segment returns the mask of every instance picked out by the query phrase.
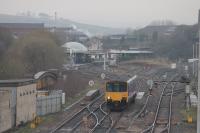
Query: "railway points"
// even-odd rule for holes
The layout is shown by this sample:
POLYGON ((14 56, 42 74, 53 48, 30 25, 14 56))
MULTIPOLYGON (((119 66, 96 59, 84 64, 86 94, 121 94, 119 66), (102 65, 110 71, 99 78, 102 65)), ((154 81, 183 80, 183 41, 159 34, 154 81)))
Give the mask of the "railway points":
MULTIPOLYGON (((81 66, 77 71, 83 76, 88 78, 89 80, 98 81, 102 84, 102 87, 96 88, 96 90, 91 90, 81 98, 68 107, 63 109, 63 111, 59 113, 59 117, 50 128, 47 124, 45 128, 40 125, 37 131, 39 133, 59 133, 70 132, 77 133, 81 132, 86 133, 96 133, 103 132, 107 133, 120 132, 133 132, 137 133, 148 132, 156 133, 162 130, 169 131, 172 133, 176 133, 177 129, 173 126, 181 119, 176 117, 178 111, 174 109, 174 104, 178 104, 175 102, 176 97, 180 97, 180 94, 184 94, 184 88, 180 88, 180 84, 182 87, 184 83, 176 82, 170 82, 170 77, 174 77, 174 69, 172 73, 169 68, 157 66, 145 70, 142 66, 136 67, 129 67, 132 65, 121 66, 113 71, 102 71, 102 69, 92 64, 87 65, 92 68, 87 70, 87 66, 81 66), (123 80, 131 82, 127 79, 134 79, 134 89, 137 93, 136 98, 134 103, 122 110, 110 110, 107 106, 105 97, 109 97, 105 95, 106 91, 105 89, 106 85, 106 82, 114 79, 123 80), (157 85, 153 84, 148 84, 148 80, 156 81, 157 85), (102 78, 102 73, 104 73, 106 77, 102 78), (163 77, 167 72, 167 78, 163 77), (163 98, 159 103, 161 95, 163 98), (169 111, 165 108, 170 108, 171 111, 169 111), (135 74, 138 78, 133 78, 135 74), (172 98, 171 106, 169 103, 172 98), (166 104, 169 106, 161 107, 166 104), (162 89, 166 87, 165 91, 162 89), (158 105, 160 108, 158 112, 158 105), (166 81, 164 82, 158 82, 160 81, 166 81), (169 101, 169 102, 162 102, 164 101, 169 101), (157 117, 155 121, 155 119, 157 113, 157 117), (151 88, 151 93, 150 90, 150 86, 151 88)), ((177 78, 172 81, 179 81, 180 78, 177 78)))

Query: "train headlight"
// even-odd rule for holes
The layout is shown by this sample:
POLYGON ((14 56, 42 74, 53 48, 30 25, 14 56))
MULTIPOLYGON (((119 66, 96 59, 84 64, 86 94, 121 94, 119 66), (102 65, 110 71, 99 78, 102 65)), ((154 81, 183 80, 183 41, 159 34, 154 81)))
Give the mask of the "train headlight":
POLYGON ((112 98, 110 97, 109 95, 107 98, 108 100, 112 98))

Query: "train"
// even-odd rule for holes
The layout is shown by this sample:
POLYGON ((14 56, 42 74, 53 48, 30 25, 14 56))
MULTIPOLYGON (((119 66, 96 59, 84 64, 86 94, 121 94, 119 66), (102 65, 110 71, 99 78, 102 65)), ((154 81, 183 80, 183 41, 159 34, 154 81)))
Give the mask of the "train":
POLYGON ((136 81, 137 75, 136 75, 131 78, 127 80, 111 80, 106 82, 105 99, 107 106, 110 110, 122 110, 126 108, 129 104, 134 102, 137 95, 136 86, 136 81))

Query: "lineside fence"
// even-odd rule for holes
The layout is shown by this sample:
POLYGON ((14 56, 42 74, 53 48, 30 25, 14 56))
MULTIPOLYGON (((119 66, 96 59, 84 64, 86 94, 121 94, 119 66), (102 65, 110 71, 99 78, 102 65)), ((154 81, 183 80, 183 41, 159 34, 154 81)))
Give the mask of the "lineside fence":
POLYGON ((62 93, 60 94, 61 93, 58 93, 50 95, 46 96, 43 96, 37 97, 36 106, 36 111, 38 116, 40 116, 52 113, 59 112, 61 110, 62 102, 62 93))

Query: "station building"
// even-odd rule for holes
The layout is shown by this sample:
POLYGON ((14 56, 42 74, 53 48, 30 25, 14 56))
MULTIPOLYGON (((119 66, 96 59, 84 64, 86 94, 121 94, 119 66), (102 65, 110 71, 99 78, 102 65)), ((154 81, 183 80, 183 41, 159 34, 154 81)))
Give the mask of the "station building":
POLYGON ((90 62, 90 57, 88 53, 88 48, 82 44, 77 42, 69 42, 65 43, 63 46, 62 44, 62 48, 66 49, 65 50, 65 52, 69 57, 70 55, 71 60, 73 64, 79 64, 86 63, 90 62))
POLYGON ((13 127, 18 126, 32 120, 36 114, 36 84, 34 79, 18 79, 14 80, 0 80, 0 132, 3 131, 8 130, 8 129, 13 127))

